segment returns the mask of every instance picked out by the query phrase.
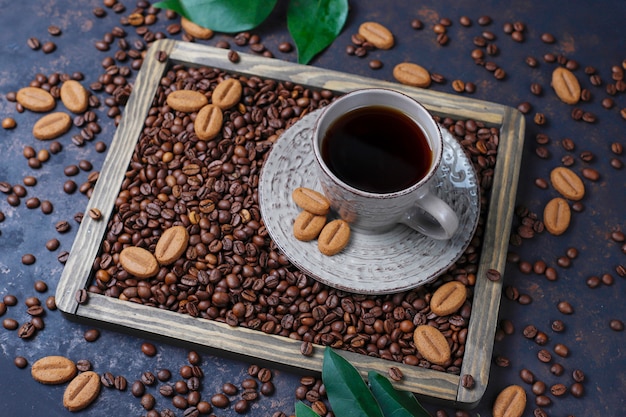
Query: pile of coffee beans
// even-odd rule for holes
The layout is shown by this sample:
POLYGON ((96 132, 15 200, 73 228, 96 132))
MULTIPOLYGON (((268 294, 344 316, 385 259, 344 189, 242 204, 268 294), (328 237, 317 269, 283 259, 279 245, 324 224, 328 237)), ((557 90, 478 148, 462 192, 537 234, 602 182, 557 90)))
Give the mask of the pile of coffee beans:
MULTIPOLYGON (((89 291, 151 306, 258 330, 267 333, 347 350, 395 361, 458 374, 460 370, 471 309, 471 297, 453 314, 439 316, 431 312, 428 304, 433 291, 443 283, 456 280, 471 288, 477 279, 476 272, 481 246, 482 224, 464 256, 435 284, 391 296, 365 296, 347 293, 324 286, 293 267, 270 240, 260 215, 257 186, 264 159, 281 132, 309 112, 325 105, 335 96, 329 91, 316 91, 297 84, 231 74, 215 68, 191 68, 175 65, 166 72, 162 79, 117 199, 100 254, 94 262, 94 280, 89 291), (224 122, 219 136, 209 141, 198 140, 193 128, 193 114, 172 110, 166 103, 169 93, 185 89, 198 91, 210 97, 216 85, 229 78, 237 78, 244 88, 240 103, 224 112, 224 122), (172 265, 162 266, 154 279, 143 280, 131 275, 119 265, 119 254, 127 246, 139 246, 152 252, 163 230, 182 224, 189 232, 189 245, 184 255, 172 265), (431 364, 417 352, 413 340, 413 328, 423 324, 434 325, 448 338, 453 356, 444 364, 431 364)), ((456 121, 447 118, 440 121, 446 129, 457 136, 475 162, 486 208, 496 162, 499 131, 472 120, 456 121)))

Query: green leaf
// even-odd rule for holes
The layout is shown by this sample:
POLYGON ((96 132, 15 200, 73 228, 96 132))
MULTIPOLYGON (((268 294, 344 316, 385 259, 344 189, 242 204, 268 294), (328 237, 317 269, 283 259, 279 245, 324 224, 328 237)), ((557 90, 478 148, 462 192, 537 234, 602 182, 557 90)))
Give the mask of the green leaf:
POLYGON ((164 0, 153 5, 156 7, 173 10, 190 20, 199 25, 219 32, 232 33, 249 30, 255 28, 266 19, 275 7, 277 0, 164 0))
POLYGON ((295 408, 296 417, 320 417, 316 412, 306 405, 301 401, 300 401, 296 403, 295 408))
POLYGON ((431 417, 429 413, 421 406, 412 393, 405 391, 396 390, 387 378, 373 370, 368 373, 368 380, 371 389, 383 412, 385 417, 431 417))
POLYGON ((325 350, 322 372, 322 379, 326 389, 328 400, 335 415, 343 417, 384 417, 382 412, 372 393, 354 366, 327 346, 325 350))
POLYGON ((287 23, 289 31, 296 45, 298 53, 298 63, 307 64, 316 55, 332 43, 339 34, 345 23, 348 13, 348 0, 290 0, 287 15, 287 23))

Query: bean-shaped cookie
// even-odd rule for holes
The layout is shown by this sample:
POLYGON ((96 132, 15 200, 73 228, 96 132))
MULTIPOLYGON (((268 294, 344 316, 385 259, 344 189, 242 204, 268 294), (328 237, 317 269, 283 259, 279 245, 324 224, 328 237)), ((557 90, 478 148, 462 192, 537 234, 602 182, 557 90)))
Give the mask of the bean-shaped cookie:
POLYGON ((302 209, 316 215, 325 215, 329 212, 330 206, 329 200, 322 194, 317 191, 304 187, 297 187, 292 194, 292 198, 297 205, 302 209))
POLYGON ((443 316, 451 314, 459 309, 465 302, 467 295, 467 291, 465 285, 458 281, 450 281, 437 289, 433 294, 431 298, 430 305, 431 311, 439 316, 443 316))
POLYGON ((414 331, 413 339, 418 352, 428 361, 441 366, 451 359, 451 351, 448 343, 445 337, 437 328, 427 325, 419 325, 414 331))
POLYGON ((341 252, 346 247, 349 242, 350 236, 350 228, 347 222, 341 219, 337 219, 326 224, 320 233, 318 240, 318 248, 323 255, 331 256, 341 252))
POLYGON ((318 237, 326 222, 326 215, 317 215, 307 211, 302 211, 295 220, 293 227, 294 236, 301 241, 310 241, 318 237))
POLYGON ((493 417, 520 417, 523 415, 526 404, 526 394, 523 388, 518 385, 510 385, 501 391, 494 402, 492 411, 493 413, 493 417))

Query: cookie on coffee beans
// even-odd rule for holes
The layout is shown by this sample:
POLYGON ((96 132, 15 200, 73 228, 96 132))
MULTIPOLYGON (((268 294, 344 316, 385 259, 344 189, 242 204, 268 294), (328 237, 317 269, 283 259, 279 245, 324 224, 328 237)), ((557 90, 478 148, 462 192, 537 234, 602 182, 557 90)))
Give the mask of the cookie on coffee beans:
POLYGON ((142 247, 134 246, 130 246, 125 248, 120 252, 119 261, 124 270, 137 278, 149 278, 155 276, 159 270, 159 265, 155 256, 150 252, 142 247))
POLYGON ((224 110, 228 109, 236 105, 240 101, 243 89, 240 81, 234 78, 228 78, 218 84, 213 91, 211 98, 212 103, 221 109, 224 110))
POLYGON ((451 357, 451 350, 446 338, 437 328, 429 325, 419 325, 414 331, 413 337, 416 348, 423 357, 430 362, 438 365, 442 365, 449 361, 451 357))
POLYGON ((467 295, 467 290, 464 284, 458 281, 450 281, 437 289, 433 294, 430 301, 430 308, 432 312, 440 316, 443 316, 451 314, 458 310, 465 302, 467 295))
POLYGON ((189 113, 198 111, 206 105, 208 104, 208 99, 205 95, 198 91, 192 90, 177 90, 170 93, 167 97, 166 101, 168 105, 174 110, 189 113))

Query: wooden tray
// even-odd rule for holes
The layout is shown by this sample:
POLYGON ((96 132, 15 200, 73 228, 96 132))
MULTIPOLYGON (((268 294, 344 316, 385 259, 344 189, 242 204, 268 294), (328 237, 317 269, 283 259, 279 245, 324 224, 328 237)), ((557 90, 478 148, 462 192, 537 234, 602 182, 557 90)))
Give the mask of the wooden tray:
POLYGON ((227 58, 227 50, 165 39, 155 42, 149 51, 139 74, 85 212, 92 208, 99 208, 104 217, 96 222, 87 215, 81 224, 57 289, 56 297, 58 308, 72 318, 97 321, 129 330, 202 346, 286 366, 294 370, 320 372, 324 349, 319 345, 312 356, 306 357, 300 354, 301 342, 241 327, 231 327, 225 324, 91 293, 87 303, 77 304, 75 294, 90 284, 93 263, 98 254, 115 201, 161 77, 169 63, 179 63, 189 66, 207 66, 237 73, 293 82, 306 86, 343 92, 366 87, 386 87, 403 91, 423 103, 433 114, 460 119, 470 118, 500 128, 500 139, 493 182, 493 191, 489 204, 477 277, 461 375, 471 374, 477 383, 473 389, 464 389, 460 383, 460 376, 370 357, 352 352, 338 351, 365 375, 369 369, 386 374, 390 366, 398 366, 405 376, 396 386, 425 398, 445 402, 458 407, 472 407, 479 402, 487 386, 503 280, 492 282, 484 277, 488 268, 504 272, 522 152, 525 124, 522 115, 515 109, 498 104, 327 70, 242 53, 240 63, 231 63, 227 58), (166 51, 168 59, 161 63, 155 57, 157 51, 166 51))

